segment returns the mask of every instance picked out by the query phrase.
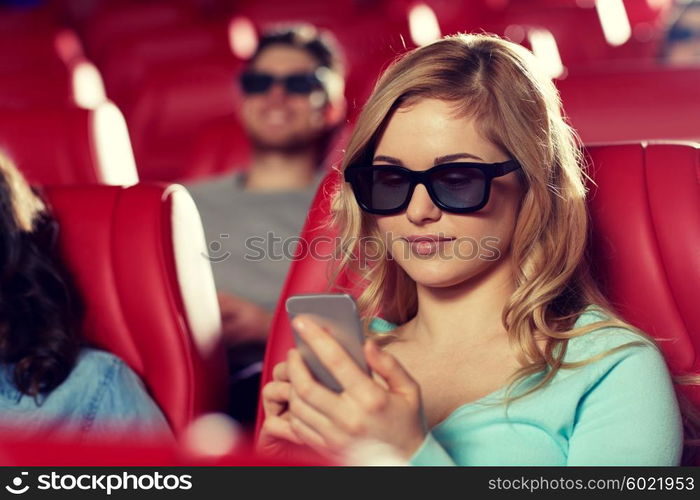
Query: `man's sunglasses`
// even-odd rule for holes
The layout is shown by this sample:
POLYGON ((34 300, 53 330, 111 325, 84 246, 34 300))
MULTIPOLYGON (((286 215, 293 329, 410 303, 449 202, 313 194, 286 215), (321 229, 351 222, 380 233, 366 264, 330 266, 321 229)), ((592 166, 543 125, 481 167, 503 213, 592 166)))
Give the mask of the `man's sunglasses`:
POLYGON ((700 39, 700 29, 694 29, 688 26, 676 25, 672 27, 667 36, 667 39, 671 42, 683 42, 692 40, 696 39, 700 39))
POLYGON ((459 213, 468 213, 478 211, 486 205, 489 199, 492 178, 501 177, 522 167, 515 159, 504 162, 496 163, 482 163, 462 162, 441 164, 424 171, 414 171, 400 166, 388 165, 351 165, 344 172, 345 181, 350 183, 357 201, 361 208, 366 212, 379 215, 386 215, 399 213, 405 210, 409 204, 417 184, 423 184, 434 204, 446 212, 459 213))
POLYGON ((315 90, 323 88, 322 83, 315 73, 300 73, 292 74, 282 77, 278 77, 270 74, 257 72, 246 72, 241 75, 240 81, 243 91, 247 94, 257 94, 266 92, 276 83, 281 83, 284 87, 287 93, 307 95, 315 90))

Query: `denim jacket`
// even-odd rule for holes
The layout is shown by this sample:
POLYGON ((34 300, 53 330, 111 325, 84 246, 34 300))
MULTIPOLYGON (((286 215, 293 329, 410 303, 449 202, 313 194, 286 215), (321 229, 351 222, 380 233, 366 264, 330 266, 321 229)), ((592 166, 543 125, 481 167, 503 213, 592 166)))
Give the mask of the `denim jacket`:
POLYGON ((77 433, 79 438, 124 435, 144 437, 148 436, 157 437, 170 434, 169 426, 161 411, 147 393, 139 377, 119 358, 107 352, 85 347, 80 353, 75 367, 63 383, 52 391, 35 399, 18 391, 12 380, 12 366, 0 367, 0 429, 11 427, 13 433, 28 434, 61 431, 77 433))

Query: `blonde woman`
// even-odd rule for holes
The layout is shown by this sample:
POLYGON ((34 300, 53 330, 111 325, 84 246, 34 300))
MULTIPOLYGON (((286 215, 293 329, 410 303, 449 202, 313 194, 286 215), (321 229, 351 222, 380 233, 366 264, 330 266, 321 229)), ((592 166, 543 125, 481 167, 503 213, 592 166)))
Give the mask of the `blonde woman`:
POLYGON ((366 376, 329 335, 306 317, 297 317, 294 325, 346 390, 337 394, 314 381, 295 348, 274 370, 273 380, 263 388, 265 419, 258 445, 269 452, 290 441, 342 460, 353 446, 371 439, 390 445, 402 459, 420 465, 678 465, 682 454, 684 425, 665 361, 652 340, 615 317, 591 279, 585 261, 587 226, 584 179, 575 135, 562 119, 557 91, 525 48, 489 35, 458 35, 409 52, 385 72, 359 118, 342 166, 344 181, 332 201, 333 222, 340 231, 345 257, 339 270, 363 277, 367 285, 357 301, 371 336, 364 353, 375 376, 366 376), (385 254, 369 267, 359 267, 356 257, 366 236, 385 242, 385 254))

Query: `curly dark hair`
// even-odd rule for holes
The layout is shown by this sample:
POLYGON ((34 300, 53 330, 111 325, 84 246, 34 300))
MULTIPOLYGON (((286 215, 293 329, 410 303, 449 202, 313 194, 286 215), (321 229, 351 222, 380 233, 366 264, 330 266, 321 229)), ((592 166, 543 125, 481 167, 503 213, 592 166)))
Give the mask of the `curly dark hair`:
POLYGON ((79 333, 83 314, 82 303, 56 249, 58 227, 38 195, 33 191, 11 161, 0 153, 0 363, 12 368, 13 381, 20 392, 32 396, 39 402, 38 396, 50 392, 63 382, 73 369, 80 349, 79 333))

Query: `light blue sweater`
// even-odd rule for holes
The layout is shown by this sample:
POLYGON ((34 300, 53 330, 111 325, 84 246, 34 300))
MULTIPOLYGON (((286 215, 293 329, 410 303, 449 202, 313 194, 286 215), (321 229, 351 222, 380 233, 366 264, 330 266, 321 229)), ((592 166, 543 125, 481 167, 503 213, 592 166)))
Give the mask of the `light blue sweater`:
MULTIPOLYGON (((665 361, 655 346, 646 341, 644 346, 629 347, 579 368, 561 369, 547 386, 511 404, 506 417, 504 405, 489 406, 484 403, 497 401, 505 392, 505 387, 478 400, 461 406, 431 430, 411 459, 412 465, 511 465, 516 466, 543 465, 645 465, 666 466, 679 464, 682 451, 682 426, 679 408, 665 361)), ((617 346, 643 339, 630 331, 618 328, 603 328, 569 341, 564 361, 571 362, 584 360, 617 346)), ((590 307, 576 320, 576 326, 583 326, 605 318, 590 307)), ((393 327, 389 322, 375 320, 370 327, 377 331, 386 331, 393 327)), ((530 377, 526 384, 531 384, 543 377, 541 372, 530 377)))

